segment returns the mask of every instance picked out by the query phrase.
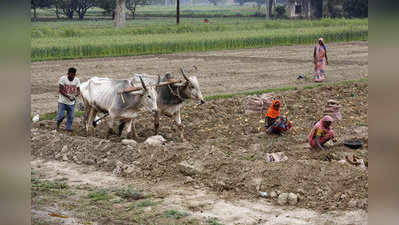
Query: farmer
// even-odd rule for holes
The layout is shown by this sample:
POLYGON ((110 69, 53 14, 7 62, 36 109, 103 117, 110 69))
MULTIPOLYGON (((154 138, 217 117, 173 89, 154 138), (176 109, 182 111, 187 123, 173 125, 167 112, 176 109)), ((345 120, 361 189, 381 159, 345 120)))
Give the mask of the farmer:
POLYGON ((334 143, 335 142, 337 141, 334 139, 334 132, 331 126, 333 119, 330 115, 325 115, 321 120, 314 125, 308 137, 309 145, 310 143, 311 147, 315 149, 326 150, 324 144, 328 142, 328 141, 332 139, 334 143))
POLYGON ((322 82, 326 77, 325 71, 326 65, 328 65, 327 51, 326 48, 323 38, 319 38, 318 43, 319 44, 315 46, 314 51, 314 55, 315 75, 315 82, 322 82))
POLYGON ((80 88, 79 90, 80 83, 79 79, 75 78, 76 74, 76 69, 72 67, 68 69, 67 76, 62 76, 59 80, 58 84, 59 84, 58 112, 57 119, 56 117, 57 125, 57 131, 61 123, 65 117, 65 110, 67 114, 66 129, 68 132, 72 132, 72 125, 74 117, 75 98, 80 95, 80 88))
POLYGON ((282 135, 282 133, 287 131, 292 127, 292 123, 285 118, 284 117, 280 117, 280 110, 281 104, 279 100, 278 99, 274 99, 266 114, 265 123, 266 133, 270 135, 271 134, 277 134, 282 135))

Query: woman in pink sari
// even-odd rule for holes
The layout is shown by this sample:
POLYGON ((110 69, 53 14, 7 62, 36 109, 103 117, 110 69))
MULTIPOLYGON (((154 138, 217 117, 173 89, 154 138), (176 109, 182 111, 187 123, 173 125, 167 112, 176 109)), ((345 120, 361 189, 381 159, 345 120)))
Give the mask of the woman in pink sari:
POLYGON ((315 82, 321 82, 326 78, 325 73, 325 69, 328 64, 327 52, 325 44, 323 38, 321 38, 318 40, 318 44, 314 49, 314 54, 315 74, 315 82))
POLYGON ((310 144, 312 148, 318 148, 321 150, 325 150, 324 144, 330 140, 332 138, 334 143, 335 142, 334 137, 334 132, 331 126, 333 119, 331 116, 325 115, 320 121, 315 124, 313 128, 308 137, 309 144, 310 144))

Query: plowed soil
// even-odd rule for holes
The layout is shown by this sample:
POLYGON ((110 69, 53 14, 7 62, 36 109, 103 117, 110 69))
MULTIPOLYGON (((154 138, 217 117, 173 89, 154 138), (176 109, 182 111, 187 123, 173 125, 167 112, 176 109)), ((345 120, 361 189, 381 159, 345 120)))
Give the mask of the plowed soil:
MULTIPOLYGON (((360 82, 283 92, 275 94, 282 100, 283 106, 282 110, 293 123, 293 129, 287 134, 281 137, 264 135, 262 116, 259 114, 244 114, 245 97, 209 101, 200 107, 194 102, 187 103, 182 113, 186 142, 181 142, 177 136, 176 131, 168 118, 162 118, 160 134, 167 139, 167 144, 160 146, 151 146, 140 143, 153 134, 151 116, 147 113, 142 113, 137 121, 138 139, 139 145, 133 146, 120 144, 121 137, 107 136, 104 123, 100 123, 95 137, 87 137, 85 130, 76 121, 74 134, 70 135, 54 131, 55 121, 43 121, 33 124, 31 135, 32 158, 64 160, 82 164, 95 165, 100 170, 112 171, 121 176, 143 178, 155 184, 161 181, 184 183, 211 188, 227 198, 237 199, 258 197, 258 191, 292 192, 299 195, 298 206, 322 211, 358 207, 367 209, 367 204, 357 205, 349 204, 355 200, 368 201, 368 170, 345 163, 337 162, 347 155, 355 155, 368 162, 367 129, 368 83, 360 82), (306 141, 306 137, 311 128, 311 124, 322 116, 323 107, 328 99, 338 100, 342 106, 343 120, 334 122, 333 126, 338 140, 336 144, 330 145, 328 151, 324 152, 311 151, 306 141), (358 137, 365 141, 365 145, 359 150, 351 150, 342 145, 343 139, 358 137), (283 152, 289 157, 287 161, 270 163, 266 162, 266 153, 283 152)), ((36 87, 33 81, 33 93, 44 90, 36 87)), ((204 85, 208 93, 217 90, 204 85)), ((357 71, 357 75, 352 78, 364 77, 357 71)), ((337 43, 336 47, 347 48, 337 43)), ((39 107, 33 102, 31 107, 39 107)), ((288 52, 291 47, 284 47, 288 52)), ((359 48, 365 47, 358 43, 359 48)))

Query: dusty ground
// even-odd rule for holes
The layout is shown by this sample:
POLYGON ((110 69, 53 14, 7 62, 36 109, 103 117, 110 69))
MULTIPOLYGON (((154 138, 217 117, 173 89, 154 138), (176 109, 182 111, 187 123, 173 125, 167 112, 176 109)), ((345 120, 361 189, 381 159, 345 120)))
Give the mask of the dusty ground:
POLYGON ((302 224, 326 224, 330 225, 357 224, 367 224, 367 212, 360 210, 352 210, 344 211, 338 210, 322 213, 309 209, 275 206, 265 199, 237 200, 228 200, 220 198, 218 194, 208 188, 201 188, 188 185, 164 182, 152 186, 144 180, 117 177, 109 172, 99 171, 95 166, 79 165, 69 162, 34 160, 32 166, 32 224, 210 224, 214 225, 227 224, 262 224, 266 225, 285 224, 297 225, 302 224), (117 190, 133 188, 144 195, 144 199, 134 200, 122 198, 116 194, 117 190), (108 200, 100 200, 100 195, 94 196, 100 190, 104 191, 102 197, 108 200))
MULTIPOLYGON (((166 145, 156 147, 140 144, 136 146, 122 145, 118 136, 107 137, 100 124, 96 137, 86 137, 85 131, 76 124, 76 131, 72 136, 54 131, 54 121, 42 121, 32 126, 32 156, 35 161, 40 159, 64 161, 93 166, 97 170, 106 171, 120 177, 131 178, 135 181, 145 180, 140 186, 149 185, 148 192, 157 193, 166 199, 164 206, 189 212, 192 217, 185 217, 184 223, 216 224, 204 219, 208 216, 226 224, 233 224, 238 221, 242 224, 321 224, 320 217, 329 224, 367 224, 366 212, 368 205, 368 170, 345 163, 337 162, 347 155, 355 155, 368 162, 368 133, 367 129, 368 87, 367 83, 351 83, 337 86, 329 86, 278 93, 284 104, 283 110, 294 123, 294 128, 289 134, 282 137, 266 137, 262 131, 263 124, 259 114, 244 114, 244 97, 210 101, 200 107, 190 102, 183 111, 183 119, 187 141, 182 143, 176 138, 175 131, 169 127, 169 121, 165 118, 161 120, 161 134, 168 140, 166 145), (311 152, 306 142, 306 136, 311 128, 311 123, 320 118, 327 99, 335 99, 341 102, 343 120, 333 124, 339 143, 329 147, 329 152, 311 152), (259 200, 258 191, 292 192, 299 196, 299 201, 295 208, 276 207, 276 199, 265 199, 259 200), (342 145, 343 139, 358 137, 367 142, 361 150, 350 150, 342 145), (272 152, 284 152, 288 157, 287 161, 275 163, 266 163, 266 154, 272 152), (282 220, 273 219, 283 214, 282 220), (165 182, 173 186, 162 187, 165 182), (180 189, 183 197, 177 198, 180 189), (247 212, 244 216, 236 212, 247 212), (208 206, 206 200, 212 201, 208 206)), ((138 121, 139 142, 152 135, 152 125, 147 114, 143 114, 138 121)), ((176 223, 164 219, 162 204, 158 204, 160 208, 151 214, 144 213, 148 221, 156 221, 160 224, 182 224, 178 218, 176 223)), ((119 224, 112 220, 124 220, 138 215, 128 213, 117 219, 113 213, 116 206, 106 206, 103 211, 112 214, 103 218, 113 221, 108 223, 119 224)), ((57 207, 66 214, 76 215, 71 207, 62 207, 63 203, 57 207)), ((46 202, 36 208, 39 216, 48 204, 46 202)), ((101 221, 92 216, 77 216, 82 219, 101 221)), ((100 175, 107 183, 108 175, 100 175)), ((36 205, 39 200, 34 198, 32 204, 36 205)), ((53 205, 58 202, 49 200, 53 205)), ((51 176, 45 173, 44 178, 51 176)))
MULTIPOLYGON (((73 66, 77 68, 79 78, 84 81, 93 76, 120 78, 128 78, 130 74, 139 73, 159 74, 163 75, 167 72, 177 73, 179 67, 184 67, 188 72, 195 64, 200 70, 200 74, 197 74, 204 96, 225 93, 233 93, 245 91, 292 86, 300 86, 312 84, 312 79, 298 82, 296 79, 301 73, 310 78, 313 72, 312 60, 313 50, 313 45, 292 46, 254 49, 232 50, 207 52, 129 57, 90 59, 38 62, 31 64, 31 98, 32 104, 31 109, 32 113, 45 113, 57 111, 57 82, 60 76, 64 75, 68 67, 73 66)), ((328 44, 328 55, 330 64, 327 68, 328 82, 344 80, 352 80, 368 77, 368 42, 351 42, 349 43, 334 43, 328 44)))

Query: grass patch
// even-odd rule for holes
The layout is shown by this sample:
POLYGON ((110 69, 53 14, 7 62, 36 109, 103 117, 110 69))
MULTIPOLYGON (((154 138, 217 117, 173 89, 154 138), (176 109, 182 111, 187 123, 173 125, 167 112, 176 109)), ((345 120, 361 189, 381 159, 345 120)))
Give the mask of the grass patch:
POLYGON ((154 202, 150 200, 145 200, 141 201, 137 203, 132 204, 127 207, 126 207, 125 211, 129 211, 133 209, 143 208, 151 206, 154 206, 158 204, 157 202, 154 202))
POLYGON ((66 183, 62 182, 57 182, 45 180, 41 180, 37 178, 31 178, 31 187, 39 191, 43 191, 55 189, 59 190, 62 189, 68 189, 69 187, 66 183))
POLYGON ((146 197, 142 192, 137 190, 133 188, 129 185, 126 189, 120 189, 115 191, 115 194, 120 197, 126 200, 137 200, 146 198, 146 197))
POLYGON ((253 91, 242 92, 229 94, 223 94, 210 96, 206 96, 205 99, 206 100, 212 100, 221 99, 230 98, 238 96, 258 95, 265 94, 263 93, 278 92, 294 90, 297 90, 297 87, 287 87, 285 88, 273 88, 261 90, 253 91))
POLYGON ((189 214, 189 213, 177 211, 175 210, 168 210, 164 212, 164 216, 168 218, 180 219, 185 217, 190 215, 189 214))
POLYGON ((307 89, 312 89, 323 86, 325 84, 314 84, 316 85, 311 85, 305 86, 302 88, 307 89))
POLYGON ((108 200, 114 198, 110 195, 109 195, 107 190, 105 189, 100 189, 102 190, 95 191, 88 194, 88 198, 89 198, 93 201, 97 201, 108 200))
POLYGON ((254 155, 246 155, 248 156, 243 156, 243 159, 246 160, 251 161, 255 161, 256 160, 256 156, 254 155))
MULTIPOLYGON (((39 121, 50 120, 55 120, 57 116, 57 112, 52 112, 50 113, 40 114, 39 119, 39 121)), ((75 117, 80 117, 84 115, 84 111, 75 111, 75 117)), ((34 115, 31 115, 31 119, 32 119, 34 115)), ((66 116, 65 117, 66 119, 66 116)))
POLYGON ((209 225, 223 225, 223 224, 219 222, 217 218, 210 218, 205 222, 209 225))

